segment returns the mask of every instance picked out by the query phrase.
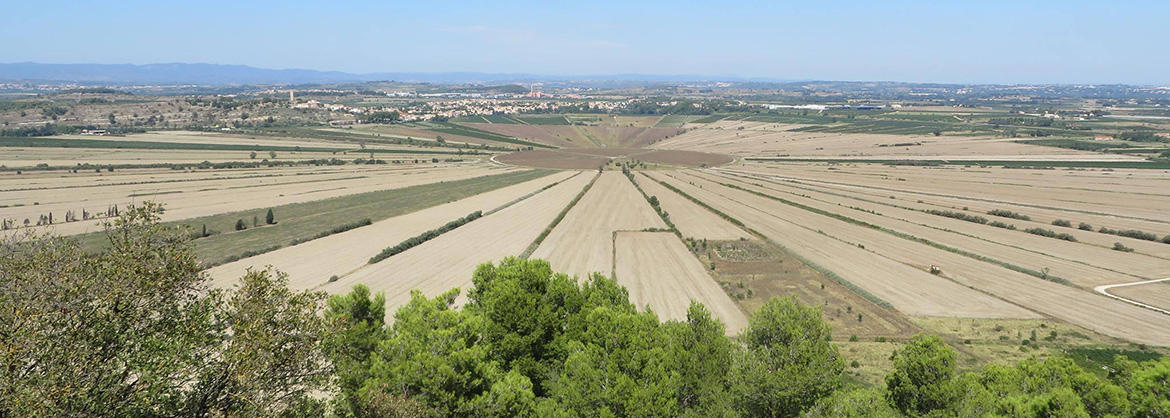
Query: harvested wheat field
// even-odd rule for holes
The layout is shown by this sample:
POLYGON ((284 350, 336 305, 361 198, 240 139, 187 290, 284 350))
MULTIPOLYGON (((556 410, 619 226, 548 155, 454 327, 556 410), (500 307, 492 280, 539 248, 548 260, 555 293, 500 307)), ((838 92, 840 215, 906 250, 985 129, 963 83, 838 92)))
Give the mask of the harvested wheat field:
POLYGON ((618 282, 629 290, 630 298, 639 308, 648 307, 664 320, 686 321, 687 311, 692 300, 703 304, 713 315, 725 323, 727 335, 735 335, 748 324, 744 314, 704 269, 703 265, 691 254, 679 239, 669 232, 618 232, 615 237, 615 275, 618 282))
POLYGON ((750 227, 808 261, 830 271, 879 298, 891 304, 900 311, 911 315, 986 318, 1031 318, 1039 316, 1032 312, 983 294, 948 280, 934 276, 923 270, 889 259, 857 246, 834 239, 777 214, 776 203, 746 193, 699 181, 696 185, 664 175, 654 174, 653 178, 674 186, 720 211, 740 220, 750 227))
POLYGON ((1118 241, 1140 253, 1170 260, 1170 244, 1096 232, 1100 228, 1144 231, 1161 237, 1170 233, 1170 223, 1162 208, 1170 204, 1170 195, 1163 186, 1170 181, 1170 176, 1155 170, 1128 170, 1119 177, 1115 171, 1088 172, 1067 170, 973 169, 901 167, 884 169, 875 173, 864 171, 867 167, 842 166, 838 167, 778 164, 766 166, 730 168, 725 172, 764 178, 805 190, 816 190, 891 206, 923 211, 929 210, 962 212, 1016 225, 1021 231, 1030 227, 1048 229, 1073 235, 1081 242, 1111 249, 1118 241), (991 210, 1006 210, 1026 216, 1031 220, 1004 218, 988 215, 991 210), (1068 222, 1068 226, 1052 225, 1058 220, 1068 222))
POLYGON ((466 291, 471 282, 472 273, 479 264, 521 254, 537 237, 557 215, 591 180, 591 176, 579 175, 521 202, 470 223, 380 262, 365 266, 336 281, 316 288, 334 294, 347 293, 355 284, 366 284, 375 292, 385 292, 387 299, 387 313, 391 314, 410 299, 410 291, 418 288, 425 296, 432 297, 457 287, 464 291, 460 297, 461 302, 466 300, 466 291))
POLYGON ((640 173, 636 175, 637 183, 647 195, 657 198, 663 210, 667 212, 670 219, 684 236, 698 239, 721 240, 737 240, 741 238, 749 238, 749 234, 728 221, 688 200, 682 196, 666 188, 657 182, 647 178, 644 174, 640 173))
POLYGON ((750 157, 887 159, 1029 160, 1128 161, 1141 160, 1137 157, 1115 154, 1105 154, 1019 143, 1011 138, 952 136, 869 134, 802 132, 771 128, 777 124, 740 121, 723 121, 717 125, 693 128, 685 133, 654 143, 653 148, 690 150, 750 157))
POLYGON ((548 236, 530 257, 549 260, 553 270, 584 278, 594 271, 609 276, 613 270, 613 241, 615 231, 635 231, 651 228, 667 228, 663 222, 625 176, 618 172, 603 172, 593 186, 548 236))
POLYGON ((280 270, 288 273, 290 286, 297 289, 308 289, 323 285, 333 275, 344 276, 366 265, 369 259, 385 248, 391 246, 475 211, 487 212, 538 191, 542 188, 580 174, 571 172, 562 172, 534 180, 374 223, 370 225, 215 267, 207 271, 217 287, 229 287, 241 278, 248 268, 262 268, 267 265, 278 266, 280 270), (330 255, 320 258, 321 253, 330 255))
POLYGON ((1163 281, 1154 283, 1131 286, 1117 287, 1111 288, 1107 291, 1111 294, 1170 311, 1170 282, 1163 281))
MULTIPOLYGON (((93 221, 64 222, 67 210, 80 215, 84 210, 92 214, 103 213, 113 205, 123 206, 148 200, 166 204, 163 220, 171 221, 229 212, 317 200, 366 192, 399 188, 422 184, 462 179, 514 170, 481 164, 443 164, 400 167, 388 166, 351 166, 309 175, 283 175, 275 177, 243 177, 224 179, 208 177, 196 182, 180 171, 171 171, 187 181, 137 185, 133 181, 98 187, 78 187, 74 189, 41 189, 4 193, 0 203, 10 207, 0 209, 0 218, 35 221, 43 214, 53 213, 56 222, 51 226, 58 234, 69 235, 99 230, 93 221)), ((286 169, 276 168, 269 173, 279 174, 286 169)), ((158 174, 158 179, 166 179, 170 174, 158 174)), ((293 173, 304 173, 303 169, 295 168, 293 173)))
MULTIPOLYGON (((864 175, 834 170, 806 172, 798 168, 784 167, 790 173, 784 177, 802 178, 827 183, 880 190, 899 191, 938 197, 954 197, 991 203, 999 203, 1032 208, 1057 210, 1073 214, 1101 214, 1125 220, 1145 221, 1151 225, 1162 224, 1170 233, 1170 221, 1165 216, 1164 208, 1170 205, 1170 189, 1147 189, 1147 193, 1118 191, 1106 187, 1085 186, 1075 179, 1067 182, 1055 179, 1031 184, 1015 181, 969 182, 966 175, 945 175, 935 170, 907 168, 892 169, 875 175, 864 175), (919 177, 909 177, 915 173, 919 177)), ((1029 170, 1015 169, 1021 171, 1020 175, 1038 178, 1053 170, 1029 170)), ((1152 185, 1165 185, 1166 177, 1148 179, 1152 185)), ((1117 180, 1137 183, 1142 180, 1117 180)))
MULTIPOLYGON (((1104 297, 1091 291, 1049 281, 1012 270, 996 264, 947 251, 919 242, 809 211, 745 192, 725 187, 681 172, 679 179, 715 191, 725 199, 763 210, 774 217, 797 227, 789 229, 788 241, 781 241, 785 246, 791 243, 799 254, 807 239, 791 240, 802 234, 812 239, 821 236, 819 249, 829 249, 832 241, 869 253, 925 273, 932 266, 939 266, 941 272, 933 279, 975 289, 1022 307, 1070 322, 1104 334, 1139 342, 1163 345, 1170 343, 1170 334, 1158 331, 1170 328, 1170 316, 1104 297)), ((770 225, 760 224, 760 230, 778 224, 772 221, 770 225)), ((859 259, 839 255, 857 264, 859 259)), ((870 264, 866 266, 871 275, 875 266, 870 264)), ((836 272, 852 281, 852 275, 836 272)), ((854 283, 866 289, 864 281, 854 283)), ((756 227, 752 222, 744 219, 748 226, 756 227)), ((890 301, 900 309, 898 302, 890 301)))
POLYGON ((1011 230, 889 206, 854 200, 832 195, 816 193, 806 189, 790 188, 782 184, 732 177, 700 175, 705 179, 732 184, 754 191, 764 193, 815 209, 835 213, 897 232, 924 239, 1037 271, 1047 268, 1052 276, 1066 279, 1077 285, 1088 288, 1104 284, 1131 282, 1137 279, 1158 277, 1170 269, 1170 261, 1140 254, 1119 252, 1108 248, 1044 237, 1019 230, 1011 230))

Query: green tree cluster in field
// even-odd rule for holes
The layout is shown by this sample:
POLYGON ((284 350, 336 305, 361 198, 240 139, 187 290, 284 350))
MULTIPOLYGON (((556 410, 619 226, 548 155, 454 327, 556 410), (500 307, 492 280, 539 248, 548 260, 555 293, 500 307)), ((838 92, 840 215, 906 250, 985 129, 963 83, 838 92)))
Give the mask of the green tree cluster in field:
POLYGON ((596 274, 583 281, 553 272, 547 261, 512 258, 477 268, 465 304, 457 310, 458 288, 431 299, 416 291, 387 323, 386 297, 360 285, 344 296, 290 291, 282 274, 268 270, 249 271, 234 290, 210 289, 191 252, 190 232, 159 225, 160 208, 149 203, 123 212, 107 229, 112 249, 99 254, 84 254, 67 238, 22 236, 6 238, 0 249, 0 416, 408 417, 1170 417, 1170 358, 1140 363, 1119 355, 1102 375, 1084 369, 1068 358, 1056 356, 959 372, 957 352, 937 336, 916 336, 895 353, 885 387, 859 387, 845 378, 845 363, 818 308, 803 306, 793 298, 773 299, 760 308, 735 340, 702 304, 692 303, 685 320, 661 322, 653 312, 638 309, 615 280, 596 274))

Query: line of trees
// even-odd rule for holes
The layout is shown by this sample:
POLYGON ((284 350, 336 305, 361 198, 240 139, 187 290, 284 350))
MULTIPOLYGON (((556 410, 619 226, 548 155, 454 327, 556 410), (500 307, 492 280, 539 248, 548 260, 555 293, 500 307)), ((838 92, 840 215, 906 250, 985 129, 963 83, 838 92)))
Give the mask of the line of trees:
POLYGON ((948 217, 981 224, 986 224, 990 221, 986 218, 978 215, 972 215, 962 212, 943 210, 931 209, 926 212, 934 215, 948 217))
POLYGON ((437 237, 442 234, 452 230, 481 217, 483 211, 476 211, 464 217, 450 222, 441 227, 427 231, 417 236, 409 238, 398 244, 392 247, 388 247, 370 259, 368 263, 373 264, 386 259, 437 237))

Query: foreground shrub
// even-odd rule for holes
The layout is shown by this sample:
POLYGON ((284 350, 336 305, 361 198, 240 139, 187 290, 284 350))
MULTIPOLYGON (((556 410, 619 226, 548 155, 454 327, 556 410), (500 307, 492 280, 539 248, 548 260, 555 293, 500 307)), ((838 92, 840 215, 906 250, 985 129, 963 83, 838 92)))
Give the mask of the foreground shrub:
POLYGON ((269 270, 249 271, 233 291, 211 289, 194 256, 188 232, 158 225, 161 207, 149 202, 124 212, 105 228, 110 250, 94 254, 85 253, 70 239, 28 236, 6 238, 0 246, 0 320, 4 325, 0 344, 0 416, 275 416, 292 410, 311 411, 321 405, 307 394, 324 390, 327 377, 321 343, 326 327, 316 312, 323 294, 290 291, 283 275, 269 270))

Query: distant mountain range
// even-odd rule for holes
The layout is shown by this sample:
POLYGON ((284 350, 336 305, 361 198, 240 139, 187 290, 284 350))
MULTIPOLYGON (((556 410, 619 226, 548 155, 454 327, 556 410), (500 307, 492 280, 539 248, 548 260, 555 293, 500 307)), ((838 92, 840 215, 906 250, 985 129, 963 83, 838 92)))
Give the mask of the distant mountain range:
POLYGON ((773 79, 755 79, 693 75, 656 75, 634 74, 563 76, 511 73, 440 72, 432 73, 410 72, 355 74, 336 71, 325 71, 298 69, 264 69, 241 65, 178 63, 136 65, 132 64, 48 64, 25 62, 19 63, 0 64, 0 81, 24 81, 73 82, 87 84, 183 84, 216 85, 272 84, 279 85, 348 83, 353 82, 386 81, 441 83, 488 83, 541 81, 684 82, 709 81, 746 81, 779 82, 787 80, 773 79))

